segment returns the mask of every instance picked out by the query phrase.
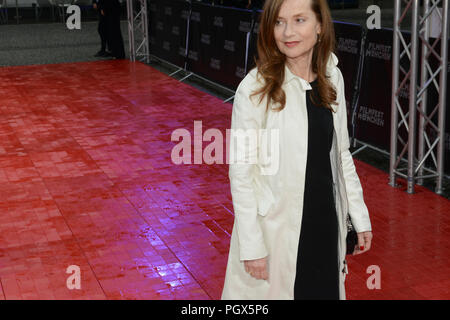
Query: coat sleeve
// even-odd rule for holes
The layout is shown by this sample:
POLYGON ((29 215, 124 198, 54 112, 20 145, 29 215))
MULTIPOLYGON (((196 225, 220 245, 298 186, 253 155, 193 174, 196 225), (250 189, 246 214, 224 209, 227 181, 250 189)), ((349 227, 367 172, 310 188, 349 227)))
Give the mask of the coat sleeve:
POLYGON ((341 162, 345 183, 348 205, 349 214, 356 232, 372 231, 371 224, 368 210, 363 198, 363 192, 361 184, 355 168, 352 156, 349 150, 350 145, 349 141, 347 125, 347 117, 344 81, 341 71, 337 67, 338 73, 338 83, 337 90, 338 110, 341 128, 340 133, 340 142, 341 162))
POLYGON ((258 111, 264 106, 257 106, 253 104, 249 96, 250 92, 243 81, 239 86, 235 95, 232 115, 231 132, 230 155, 229 175, 235 219, 234 221, 237 233, 239 246, 240 260, 252 260, 266 257, 268 254, 265 244, 262 230, 257 218, 257 202, 253 182, 255 174, 259 172, 255 161, 258 150, 258 147, 254 140, 246 139, 244 144, 241 140, 235 140, 236 132, 251 134, 256 134, 261 126, 261 117, 258 111), (233 152, 237 152, 232 156, 233 152))

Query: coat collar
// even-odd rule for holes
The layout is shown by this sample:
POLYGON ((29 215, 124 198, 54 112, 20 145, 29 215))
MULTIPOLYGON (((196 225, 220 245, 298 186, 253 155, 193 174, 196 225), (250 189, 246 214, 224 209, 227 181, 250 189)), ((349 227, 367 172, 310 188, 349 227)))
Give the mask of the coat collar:
MULTIPOLYGON (((293 74, 287 66, 285 63, 285 78, 284 83, 287 83, 295 79, 299 82, 301 87, 304 91, 312 89, 308 81, 307 81, 300 77, 293 74)), ((331 52, 329 59, 327 63, 327 70, 328 74, 331 74, 331 70, 336 67, 338 63, 338 59, 335 54, 331 52)))

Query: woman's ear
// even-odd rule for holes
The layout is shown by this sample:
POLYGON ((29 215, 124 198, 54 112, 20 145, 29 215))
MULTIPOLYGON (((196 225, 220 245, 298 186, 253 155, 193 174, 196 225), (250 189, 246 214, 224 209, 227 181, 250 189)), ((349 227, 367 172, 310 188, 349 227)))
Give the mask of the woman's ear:
POLYGON ((318 24, 317 28, 316 29, 318 35, 320 38, 320 35, 322 31, 321 28, 322 30, 321 25, 322 24, 318 24))

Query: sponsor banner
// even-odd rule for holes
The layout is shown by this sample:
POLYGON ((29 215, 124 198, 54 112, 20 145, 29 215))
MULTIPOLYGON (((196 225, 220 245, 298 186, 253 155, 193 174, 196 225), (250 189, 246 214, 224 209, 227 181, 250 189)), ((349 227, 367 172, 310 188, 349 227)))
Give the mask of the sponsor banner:
POLYGON ((187 69, 192 72, 231 89, 235 90, 245 76, 247 71, 246 66, 247 44, 251 29, 252 21, 251 11, 219 6, 214 6, 198 3, 192 3, 192 10, 190 24, 188 56, 187 57, 187 69))
POLYGON ((188 2, 177 0, 150 0, 148 7, 149 25, 149 43, 150 53, 160 58, 180 67, 184 67, 186 51, 187 27, 188 23, 190 6, 188 2))
MULTIPOLYGON (((361 82, 359 103, 357 107, 355 121, 356 125, 355 136, 358 140, 368 143, 381 149, 386 151, 390 150, 391 107, 392 67, 392 48, 393 34, 392 30, 383 29, 375 30, 368 30, 365 43, 363 72, 361 82)), ((405 100, 404 106, 408 107, 408 92, 404 92, 402 96, 405 100)))
MULTIPOLYGON (((390 152, 391 112, 392 75, 392 47, 393 31, 386 29, 368 31, 366 43, 364 52, 365 56, 359 105, 356 118, 357 122, 356 131, 356 136, 358 140, 368 143, 386 151, 390 152)), ((427 115, 431 115, 435 111, 432 119, 433 123, 438 124, 438 114, 436 108, 439 99, 436 87, 432 83, 427 92, 427 115)), ((450 112, 446 112, 446 123, 444 139, 444 172, 450 175, 450 112)), ((407 80, 406 85, 399 90, 399 103, 405 115, 409 112, 409 80, 407 80)), ((405 76, 403 71, 409 71, 410 61, 406 54, 400 60, 399 82, 403 80, 405 76)), ((408 139, 408 133, 403 123, 398 130, 399 139, 397 149, 398 154, 403 147, 400 139, 406 143, 408 139)), ((431 126, 427 124, 425 131, 431 144, 436 138, 438 132, 431 126)), ((420 113, 416 110, 416 155, 418 150, 420 113)), ((438 62, 436 57, 431 53, 429 60, 430 70, 437 70, 438 62)), ((428 156, 425 167, 436 168, 432 158, 428 156)), ((410 42, 410 32, 402 32, 406 44, 410 42)), ((433 45, 435 51, 440 53, 440 42, 433 45)), ((421 55, 421 46, 418 50, 419 60, 421 55)), ((420 85, 420 76, 418 76, 417 85, 420 85)), ((450 69, 450 65, 447 64, 447 74, 450 69)), ((398 121, 401 122, 401 117, 398 113, 398 121)), ((434 39, 430 39, 429 43, 434 43, 434 39)), ((447 81, 447 93, 450 86, 447 81)), ((447 106, 450 104, 447 94, 447 106)), ((417 71, 420 75, 420 64, 417 71)), ((436 79, 438 86, 440 79, 436 79)), ((407 118, 408 123, 409 127, 409 118, 407 118)))
POLYGON ((359 65, 362 35, 362 29, 361 25, 334 21, 334 25, 336 40, 336 54, 339 60, 338 66, 343 75, 345 87, 345 95, 347 110, 347 114, 349 135, 352 136, 353 132, 352 123, 352 114, 353 112, 352 107, 354 94, 355 90, 354 90, 360 66, 359 65))

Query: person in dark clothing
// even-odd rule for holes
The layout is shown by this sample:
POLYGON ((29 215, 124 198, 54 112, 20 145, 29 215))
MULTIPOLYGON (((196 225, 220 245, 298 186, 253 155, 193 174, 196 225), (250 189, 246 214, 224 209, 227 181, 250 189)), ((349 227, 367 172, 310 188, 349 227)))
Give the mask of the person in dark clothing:
POLYGON ((111 51, 112 56, 117 59, 125 59, 125 53, 123 39, 121 32, 120 22, 121 10, 121 6, 118 0, 100 0, 102 4, 102 11, 105 17, 107 29, 107 41, 108 47, 111 51))
POLYGON ((101 14, 102 10, 102 2, 105 0, 93 0, 93 7, 98 13, 98 21, 99 19, 98 27, 98 31, 101 41, 101 49, 95 55, 95 57, 102 57, 111 56, 111 53, 107 51, 107 47, 109 49, 107 46, 107 25, 105 16, 101 14))

